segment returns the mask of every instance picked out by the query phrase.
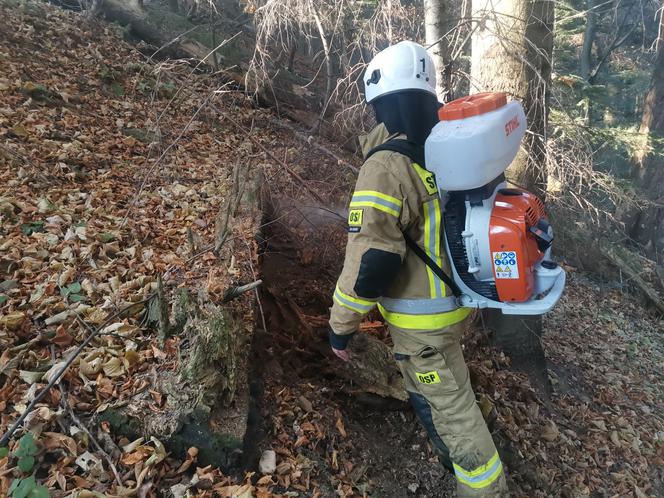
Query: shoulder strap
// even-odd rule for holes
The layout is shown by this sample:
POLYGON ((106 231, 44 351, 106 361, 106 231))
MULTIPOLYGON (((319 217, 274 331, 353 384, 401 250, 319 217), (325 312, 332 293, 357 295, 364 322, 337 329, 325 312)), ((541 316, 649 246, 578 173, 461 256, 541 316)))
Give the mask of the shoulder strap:
POLYGON ((403 235, 407 245, 450 289, 455 297, 460 297, 462 293, 460 289, 454 280, 446 274, 444 270, 408 235, 404 232, 403 235))
POLYGON ((425 160, 424 147, 411 141, 403 139, 396 139, 396 138, 388 141, 371 149, 365 158, 365 160, 369 159, 374 153, 381 151, 392 151, 397 152, 411 159, 411 161, 416 163, 424 168, 425 168, 425 160))
MULTIPOLYGON (((401 154, 407 157, 413 162, 425 168, 424 147, 408 140, 400 139, 391 139, 385 143, 371 149, 365 158, 365 160, 369 159, 375 153, 381 151, 393 151, 401 154)), ((444 271, 411 237, 404 232, 403 235, 407 245, 451 290, 455 297, 461 297, 461 291, 457 284, 444 271)))

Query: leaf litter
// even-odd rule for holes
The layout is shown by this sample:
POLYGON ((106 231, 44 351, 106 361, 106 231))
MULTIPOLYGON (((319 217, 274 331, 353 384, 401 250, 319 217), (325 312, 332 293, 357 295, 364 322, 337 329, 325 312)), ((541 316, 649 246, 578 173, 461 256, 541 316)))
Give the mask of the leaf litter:
MULTIPOLYGON (((105 424, 82 429, 74 418, 93 424, 93 414, 112 404, 124 402, 135 388, 134 372, 174 368, 173 345, 160 346, 143 301, 155 291, 160 274, 169 289, 201 286, 219 302, 228 287, 255 271, 257 247, 251 242, 258 220, 235 217, 231 238, 248 242, 233 244, 233 257, 221 260, 205 249, 215 243, 215 218, 230 190, 232 163, 241 157, 264 171, 268 188, 301 203, 312 203, 276 163, 216 113, 203 112, 190 124, 191 116, 214 89, 208 79, 191 76, 188 67, 175 64, 148 65, 132 47, 120 41, 115 29, 39 3, 12 7, 0 2, 5 23, 17 29, 0 33, 0 52, 5 70, 0 78, 0 172, 3 181, 0 187, 0 350, 0 429, 4 432, 90 330, 133 302, 139 305, 111 321, 24 423, 35 437, 36 480, 55 496, 162 496, 281 497, 372 496, 380 454, 368 457, 361 445, 404 445, 406 440, 370 441, 366 425, 401 428, 406 419, 402 412, 368 411, 368 423, 349 410, 356 405, 334 394, 348 388, 327 373, 336 367, 310 350, 326 320, 320 306, 310 306, 312 300, 327 304, 343 248, 343 230, 331 223, 321 225, 292 209, 287 216, 302 223, 289 223, 298 248, 294 258, 306 268, 316 259, 325 270, 299 289, 282 288, 304 326, 274 339, 274 355, 264 363, 266 391, 261 405, 270 431, 259 445, 276 455, 271 474, 225 475, 219 468, 197 466, 197 448, 190 448, 184 460, 172 458, 157 437, 130 441, 114 435, 105 424), (169 105, 171 95, 141 93, 156 74, 189 89, 169 105), (312 225, 324 240, 317 248, 311 244, 312 225), (159 162, 164 150, 185 130, 180 139, 159 162), (114 466, 122 482, 113 479, 114 466)), ((509 358, 488 347, 480 333, 467 336, 465 348, 479 403, 508 459, 509 479, 515 496, 535 497, 556 496, 661 496, 664 456, 662 320, 648 315, 626 290, 599 283, 572 269, 569 288, 560 306, 546 320, 545 349, 551 365, 554 394, 550 403, 541 401, 525 376, 509 369, 509 358)), ((287 160, 338 212, 345 203, 352 183, 329 158, 316 157, 280 130, 263 128, 255 132, 267 147, 284 147, 287 160), (305 170, 313 161, 320 164, 318 172, 305 170)), ((438 474, 415 473, 436 461, 422 431, 399 451, 423 462, 392 496, 427 495, 427 479, 451 480, 438 474)), ((0 493, 4 496, 22 474, 15 461, 21 450, 15 437, 7 454, 0 453, 0 493)), ((250 129, 261 114, 239 95, 216 103, 250 129)), ((373 317, 362 329, 385 340, 383 326, 373 317)), ((252 322, 250 303, 241 302, 235 311, 252 322)), ((157 408, 161 393, 150 392, 157 408)))

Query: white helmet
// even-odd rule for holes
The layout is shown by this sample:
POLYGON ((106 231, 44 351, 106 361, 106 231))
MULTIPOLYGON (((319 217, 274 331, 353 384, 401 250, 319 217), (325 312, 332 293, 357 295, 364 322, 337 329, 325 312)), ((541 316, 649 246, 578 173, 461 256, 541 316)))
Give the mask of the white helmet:
POLYGON ((411 41, 402 41, 383 50, 376 55, 368 65, 364 75, 365 95, 366 102, 369 103, 381 96, 404 90, 421 90, 436 95, 436 73, 433 60, 423 46, 411 41))

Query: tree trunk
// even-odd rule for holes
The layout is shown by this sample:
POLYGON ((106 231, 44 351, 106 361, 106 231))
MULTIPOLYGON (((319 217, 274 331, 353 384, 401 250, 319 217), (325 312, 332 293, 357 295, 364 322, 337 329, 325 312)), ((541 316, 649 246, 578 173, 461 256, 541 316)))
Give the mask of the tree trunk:
MULTIPOLYGON (((582 48, 580 56, 580 69, 581 77, 589 84, 591 84, 592 64, 592 50, 595 40, 597 24, 597 17, 595 0, 587 0, 587 16, 582 48)), ((592 102, 590 97, 587 94, 584 98, 585 106, 585 119, 587 127, 591 125, 591 121, 592 111, 591 106, 592 102)))
POLYGON ((483 0, 476 0, 473 4, 473 18, 481 20, 472 40, 471 92, 496 91, 506 92, 523 103, 528 121, 528 132, 524 140, 524 147, 508 170, 508 179, 543 197, 546 190, 546 133, 553 38, 554 5, 552 0, 498 0, 494 2, 483 0))
POLYGON ((586 26, 584 34, 583 44, 580 56, 580 69, 581 77, 586 81, 588 81, 590 77, 592 68, 592 49, 595 39, 597 23, 597 15, 595 11, 595 0, 587 0, 587 7, 588 10, 587 15, 586 26))
MULTIPOLYGON (((472 40, 471 92, 501 91, 509 94, 523 103, 528 122, 528 129, 522 150, 507 171, 507 176, 510 181, 543 197, 546 190, 546 132, 553 35, 554 5, 552 0, 474 0, 473 5, 473 18, 481 20, 472 40)), ((541 317, 524 317, 505 315, 499 312, 490 311, 483 314, 491 331, 493 344, 511 356, 513 366, 528 373, 533 383, 544 396, 548 395, 549 387, 545 356, 541 345, 542 323, 541 317)))
POLYGON ((171 12, 175 13, 179 13, 179 1, 177 0, 168 0, 168 5, 171 12))
POLYGON ((322 45, 325 59, 326 69, 326 88, 324 98, 322 102, 322 108, 317 122, 312 131, 318 132, 322 123, 328 107, 334 83, 333 81, 334 75, 331 57, 331 52, 330 41, 328 40, 315 3, 312 0, 311 5, 311 10, 313 14, 322 45))
POLYGON ((99 13, 109 22, 116 22, 127 27, 126 33, 135 38, 144 41, 152 46, 149 55, 161 58, 192 58, 201 60, 205 62, 211 62, 209 58, 210 48, 184 35, 174 42, 172 34, 165 31, 157 24, 150 19, 140 0, 125 1, 121 0, 104 0, 99 9, 99 13))
POLYGON ((451 72, 446 70, 446 64, 450 59, 450 52, 448 41, 444 36, 446 31, 445 22, 449 16, 448 0, 424 0, 425 24, 425 32, 426 44, 433 59, 436 67, 436 89, 439 100, 444 103, 446 95, 451 91, 451 72))
MULTIPOLYGON (((661 45, 664 41, 660 38, 657 42, 657 54, 649 88, 645 96, 642 120, 639 131, 642 137, 642 143, 633 159, 633 179, 646 198, 651 204, 643 208, 632 218, 633 222, 627 226, 630 236, 645 247, 649 255, 660 262, 664 260, 664 150, 661 139, 664 135, 664 49, 661 45)), ((660 35, 664 29, 664 15, 660 14, 660 35)))

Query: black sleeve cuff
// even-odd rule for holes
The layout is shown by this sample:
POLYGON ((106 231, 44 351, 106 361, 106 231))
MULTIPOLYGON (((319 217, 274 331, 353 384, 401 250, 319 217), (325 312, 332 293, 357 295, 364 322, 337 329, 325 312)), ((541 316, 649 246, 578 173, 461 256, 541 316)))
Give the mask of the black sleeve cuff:
POLYGON ((350 340, 355 333, 344 335, 339 335, 335 333, 330 329, 329 334, 329 342, 332 348, 339 350, 345 350, 350 340))

